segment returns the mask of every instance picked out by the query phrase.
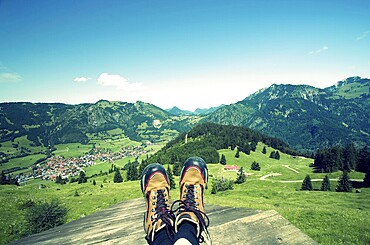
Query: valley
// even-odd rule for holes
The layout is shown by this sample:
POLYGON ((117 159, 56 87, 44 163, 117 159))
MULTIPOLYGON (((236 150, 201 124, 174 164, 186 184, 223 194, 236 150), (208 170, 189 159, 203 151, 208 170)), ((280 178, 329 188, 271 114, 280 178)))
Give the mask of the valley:
POLYGON ((145 102, 127 103, 101 100, 94 104, 73 105, 37 103, 0 103, 0 170, 4 178, 0 190, 0 207, 2 211, 0 218, 0 244, 4 244, 28 234, 29 225, 25 218, 29 205, 56 200, 67 209, 66 223, 106 208, 118 202, 141 197, 138 179, 141 171, 148 163, 157 162, 164 164, 175 176, 175 184, 180 179, 177 175, 182 162, 190 156, 199 155, 207 161, 210 174, 209 188, 205 192, 206 203, 235 207, 242 207, 261 210, 275 210, 308 235, 321 244, 365 244, 370 242, 370 207, 368 201, 370 197, 370 189, 363 186, 369 153, 366 147, 369 143, 369 79, 354 78, 348 79, 324 90, 306 86, 274 85, 258 92, 237 103, 207 110, 198 110, 198 115, 175 108, 169 112, 145 102), (225 171, 225 165, 219 164, 221 155, 225 158, 226 165, 243 168, 247 177, 243 184, 234 184, 232 189, 212 194, 213 181, 224 178, 233 182, 237 177, 237 171, 225 171), (335 191, 344 169, 349 170, 349 178, 354 189, 348 193, 335 191), (351 155, 344 146, 352 143, 359 158, 352 158, 351 163, 343 162, 351 155), (310 175, 313 191, 301 191, 303 179, 310 175), (320 187, 326 174, 332 187, 330 191, 320 191, 320 187), (314 158, 318 153, 329 156, 319 165, 314 158), (117 169, 122 174, 123 182, 115 183, 117 169), (258 163, 260 171, 252 170, 252 163, 258 163), (85 180, 80 183, 81 173, 85 174, 85 180), (317 148, 326 150, 316 152, 317 148))
MULTIPOLYGON (((268 152, 276 150, 259 142, 255 152, 251 151, 250 155, 240 153, 240 158, 235 158, 236 149, 222 149, 218 151, 220 155, 224 153, 228 165, 236 165, 244 168, 248 176, 245 183, 234 186, 233 190, 223 191, 212 195, 209 187, 204 196, 206 203, 226 206, 251 208, 261 210, 276 210, 305 233, 321 244, 335 244, 339 243, 362 244, 370 240, 368 229, 370 217, 370 207, 368 201, 370 197, 370 189, 362 188, 362 193, 338 193, 334 191, 337 181, 331 180, 332 191, 326 192, 317 191, 321 186, 321 181, 313 182, 314 192, 300 191, 300 187, 304 177, 307 173, 314 179, 322 179, 326 174, 314 173, 310 166, 314 159, 293 156, 282 153, 280 160, 271 159, 261 152, 264 145, 268 152), (250 166, 253 161, 260 162, 261 171, 250 170, 250 166), (262 176, 280 172, 280 176, 275 175, 261 180, 262 176), (287 165, 293 167, 297 172, 285 167, 287 165)), ((24 211, 20 208, 27 200, 40 201, 59 199, 68 209, 67 222, 80 218, 108 207, 120 201, 141 197, 139 181, 125 181, 121 183, 113 183, 113 173, 100 176, 99 173, 108 171, 113 163, 103 162, 85 169, 87 176, 91 177, 86 184, 70 183, 61 185, 51 181, 45 181, 38 179, 25 182, 18 187, 9 185, 2 186, 0 190, 1 208, 2 212, 0 226, 4 227, 1 234, 1 243, 14 239, 21 233, 26 225, 22 219, 24 211), (96 186, 91 182, 96 180, 96 186)), ((208 163, 210 175, 210 187, 213 178, 220 177, 235 179, 238 174, 234 171, 224 171, 224 165, 217 163, 208 163)), ((363 179, 364 173, 350 172, 351 179, 363 179)), ((114 164, 123 167, 131 158, 118 159, 114 164)), ((340 172, 330 173, 328 178, 336 179, 340 176, 340 172)), ((171 193, 172 199, 176 199, 178 189, 173 189, 171 193)), ((125 176, 127 171, 123 170, 121 175, 125 176)), ((175 175, 175 183, 179 180, 175 175)))

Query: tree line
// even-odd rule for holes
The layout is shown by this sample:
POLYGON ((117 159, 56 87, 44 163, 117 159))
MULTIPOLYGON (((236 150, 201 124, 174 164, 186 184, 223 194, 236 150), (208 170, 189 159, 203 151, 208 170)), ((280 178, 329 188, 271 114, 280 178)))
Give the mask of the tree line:
POLYGON ((322 149, 318 150, 316 154, 313 166, 316 172, 329 173, 334 172, 340 170, 349 172, 353 170, 360 172, 367 173, 370 171, 370 153, 367 146, 357 150, 353 143, 349 143, 344 147, 335 146, 330 148, 322 149))
MULTIPOLYGON (((266 145, 288 154, 293 155, 298 155, 299 153, 293 149, 289 148, 288 144, 281 140, 276 138, 264 135, 258 132, 245 127, 228 125, 221 125, 213 123, 205 123, 203 124, 199 124, 187 133, 180 134, 178 137, 166 144, 166 146, 150 157, 148 162, 168 163, 183 162, 188 158, 194 156, 202 157, 207 163, 218 163, 220 158, 217 150, 231 148, 231 150, 237 149, 237 153, 242 152, 249 155, 251 150, 255 152, 258 142, 262 142, 266 145)), ((276 151, 272 157, 278 159, 280 158, 278 151, 276 151)))

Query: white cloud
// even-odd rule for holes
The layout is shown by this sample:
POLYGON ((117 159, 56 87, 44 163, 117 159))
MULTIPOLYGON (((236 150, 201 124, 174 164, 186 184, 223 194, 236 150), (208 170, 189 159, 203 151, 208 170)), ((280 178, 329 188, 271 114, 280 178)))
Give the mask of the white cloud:
POLYGON ((86 77, 76 77, 74 80, 74 82, 85 82, 91 79, 92 78, 86 77))
POLYGON ((329 47, 327 46, 323 46, 323 47, 317 50, 310 51, 308 54, 310 55, 317 54, 321 53, 329 49, 329 47))
POLYGON ((0 81, 10 82, 17 81, 21 81, 22 79, 22 77, 17 73, 0 73, 0 81))
POLYGON ((359 41, 366 38, 370 32, 370 31, 365 31, 367 32, 362 32, 364 33, 360 36, 356 37, 356 40, 359 41))
POLYGON ((130 83, 129 80, 119 75, 110 74, 106 73, 102 73, 97 80, 97 84, 104 86, 109 86, 116 87, 117 90, 130 91, 132 91, 141 90, 145 88, 141 83, 130 83))

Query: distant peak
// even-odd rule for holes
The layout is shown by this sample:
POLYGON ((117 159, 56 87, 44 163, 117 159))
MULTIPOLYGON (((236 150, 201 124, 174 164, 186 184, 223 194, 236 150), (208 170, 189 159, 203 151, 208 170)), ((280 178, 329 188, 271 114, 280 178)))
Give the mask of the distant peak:
POLYGON ((111 102, 107 100, 102 99, 98 101, 94 104, 100 106, 109 105, 111 102))
POLYGON ((363 84, 370 81, 370 80, 365 78, 361 78, 360 76, 352 76, 354 77, 350 77, 336 83, 335 86, 338 87, 343 86, 349 84, 357 83, 361 83, 363 84))

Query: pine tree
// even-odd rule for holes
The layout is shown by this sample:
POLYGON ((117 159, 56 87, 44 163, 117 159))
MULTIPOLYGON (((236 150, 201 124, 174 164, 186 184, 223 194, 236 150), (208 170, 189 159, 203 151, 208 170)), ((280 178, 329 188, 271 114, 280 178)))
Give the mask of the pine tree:
POLYGON ((246 180, 246 178, 243 167, 241 167, 238 172, 237 178, 235 182, 236 184, 240 184, 245 182, 246 180))
POLYGON ((363 187, 370 187, 370 171, 368 171, 365 175, 365 176, 363 180, 363 187))
POLYGON ((60 184, 62 181, 62 179, 60 175, 58 175, 55 180, 55 183, 60 184))
POLYGON ((367 146, 365 146, 359 151, 358 156, 358 163, 356 167, 356 171, 366 173, 370 168, 370 154, 367 146))
POLYGON ((352 188, 348 174, 348 172, 347 171, 343 171, 343 173, 338 182, 336 189, 337 192, 351 192, 352 190, 352 188))
POLYGON ((251 164, 251 170, 260 171, 261 167, 260 169, 259 163, 255 162, 257 161, 252 161, 254 162, 251 164))
POLYGON ((280 156, 279 151, 276 151, 275 155, 275 159, 280 160, 280 156))
POLYGON ((313 189, 312 186, 311 179, 309 175, 306 175, 305 179, 303 180, 301 190, 306 190, 311 191, 313 189))
POLYGON ((0 185, 2 185, 6 183, 6 177, 4 171, 1 171, 0 180, 0 185))
POLYGON ((251 148, 249 144, 250 143, 246 143, 244 147, 243 152, 248 155, 250 155, 251 148))
POLYGON ((170 184, 169 182, 170 186, 170 189, 176 189, 176 185, 175 183, 173 174, 169 166, 169 165, 168 163, 167 172, 168 177, 170 184))
POLYGON ((226 165, 226 158, 224 154, 223 155, 222 153, 220 162, 222 165, 226 165))
POLYGON ((87 181, 86 175, 84 171, 80 171, 78 182, 78 184, 84 183, 88 182, 87 181))
POLYGON ((123 182, 123 179, 119 169, 117 168, 116 167, 115 174, 113 180, 114 183, 119 183, 123 182))
POLYGON ((325 175, 325 176, 322 183, 320 190, 323 191, 330 191, 331 189, 330 185, 330 181, 327 175, 325 175))
POLYGON ((275 159, 275 151, 272 151, 270 154, 269 158, 271 158, 275 159))
POLYGON ((145 160, 142 160, 140 165, 139 166, 138 175, 140 175, 144 172, 143 171, 147 165, 147 164, 145 160))
POLYGON ((181 172, 182 166, 181 162, 177 161, 173 164, 173 173, 175 176, 179 176, 181 172))
POLYGON ((239 149, 238 147, 235 155, 235 158, 239 158, 240 156, 239 149))
POLYGON ((264 145, 262 152, 264 154, 268 153, 267 152, 266 147, 264 145))
POLYGON ((344 161, 346 164, 345 166, 347 167, 349 164, 349 168, 348 171, 352 170, 350 169, 355 169, 357 160, 357 152, 353 143, 349 143, 351 144, 347 144, 344 149, 343 154, 344 161))
POLYGON ((254 141, 252 141, 250 145, 250 148, 254 153, 256 150, 258 142, 254 141))
POLYGON ((96 183, 95 178, 92 183, 95 187, 96 183))

